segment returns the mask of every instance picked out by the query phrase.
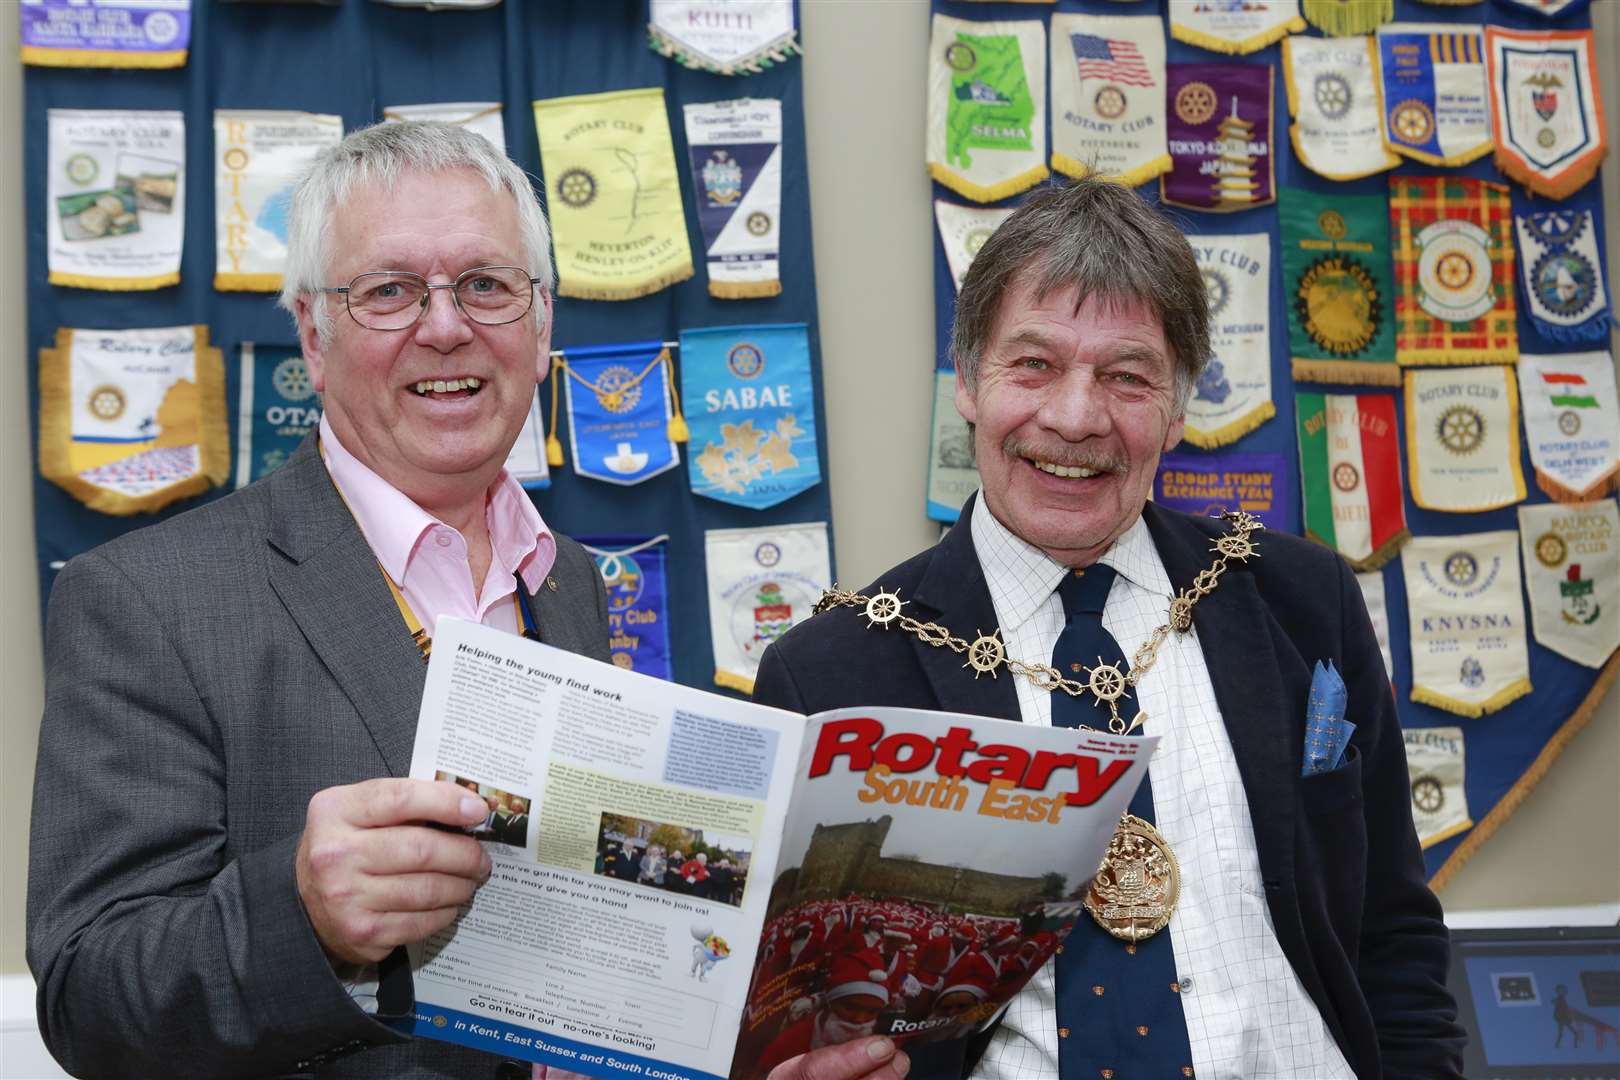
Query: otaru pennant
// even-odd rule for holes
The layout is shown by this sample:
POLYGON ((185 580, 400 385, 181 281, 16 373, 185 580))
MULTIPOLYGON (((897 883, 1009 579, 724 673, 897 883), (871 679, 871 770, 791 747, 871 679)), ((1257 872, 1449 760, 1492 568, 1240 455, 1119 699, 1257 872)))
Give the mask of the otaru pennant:
POLYGON ((662 87, 546 99, 533 102, 559 277, 558 295, 598 300, 625 300, 651 294, 694 275, 662 87))
POLYGON ((1512 240, 1510 198, 1505 186, 1461 176, 1394 176, 1390 178, 1390 216, 1397 290, 1395 302, 1397 361, 1403 365, 1452 365, 1515 360, 1518 354, 1514 281, 1515 252, 1512 240))
POLYGON ((685 128, 700 222, 706 248, 710 294, 723 300, 776 296, 782 292, 778 260, 782 151, 781 102, 772 98, 684 105, 685 128))
POLYGON ((672 411, 668 350, 660 341, 571 348, 554 365, 553 379, 565 385, 574 471, 579 475, 622 485, 635 484, 673 468, 680 459, 669 433, 672 411))
POLYGON ((1413 539, 1401 556, 1409 611, 1412 662, 1412 700, 1467 717, 1478 717, 1498 710, 1531 692, 1515 530, 1413 539))
POLYGON ((1302 16, 1309 24, 1322 30, 1325 35, 1337 37, 1365 35, 1394 18, 1394 0, 1302 0, 1302 16))
POLYGON ((1527 492, 1521 468, 1517 390, 1511 367, 1491 366, 1406 371, 1405 402, 1410 493, 1414 502, 1425 509, 1458 513, 1491 510, 1524 500, 1527 492))
POLYGON ((299 347, 256 344, 244 341, 240 347, 240 383, 237 420, 235 487, 240 488, 280 468, 309 433, 317 428, 323 411, 299 347))
POLYGON ((1097 16, 1059 13, 1052 16, 1051 37, 1053 170, 1079 178, 1093 170, 1133 187, 1146 182, 1168 170, 1172 164, 1166 147, 1165 92, 1166 49, 1162 22, 1158 16, 1097 16))
POLYGON ((1401 377, 1396 364, 1387 201, 1382 195, 1320 195, 1291 187, 1282 197, 1279 216, 1292 374, 1295 380, 1398 386, 1401 377))
POLYGON ((1480 28, 1456 24, 1421 24, 1399 23, 1377 29, 1385 136, 1392 151, 1431 165, 1458 166, 1477 159, 1492 150, 1489 104, 1480 28))
POLYGON ((49 282, 56 285, 113 290, 151 289, 179 283, 184 230, 184 121, 181 112, 140 112, 49 109, 49 147, 47 216, 49 282))
POLYGON ((756 510, 776 505, 820 482, 812 373, 805 323, 693 329, 681 331, 681 375, 690 431, 689 480, 692 493, 756 510))
POLYGON ((955 288, 959 291, 974 256, 994 232, 1012 213, 1015 208, 966 207, 936 199, 934 203, 935 216, 940 237, 955 288))
POLYGON ((190 0, 20 0, 21 59, 24 64, 67 67, 134 68, 174 68, 186 64, 190 25, 190 0))
POLYGON ((508 454, 505 464, 506 471, 527 490, 548 489, 551 481, 547 448, 548 442, 537 392, 531 399, 529 410, 518 437, 508 454))
POLYGON ((793 0, 649 0, 649 46, 656 52, 687 67, 729 76, 758 73, 801 51, 796 40, 793 0))
POLYGON ((1421 846, 1426 849, 1471 828, 1473 823, 1468 810, 1464 783, 1465 769, 1465 742, 1463 730, 1455 726, 1405 729, 1403 733, 1409 777, 1413 821, 1421 846))
POLYGON ((1384 577, 1381 571, 1358 573, 1354 576, 1362 593, 1375 634, 1388 678, 1393 682, 1394 676, 1384 577))
POLYGON ((934 14, 930 44, 927 146, 928 169, 934 180, 978 203, 998 201, 1035 186, 1050 175, 1046 165, 1045 27, 1040 20, 978 22, 934 14))
POLYGON ((1404 514, 1399 455, 1399 431, 1393 394, 1336 395, 1297 391, 1295 397, 1300 456, 1305 535, 1340 552, 1358 572, 1378 569, 1390 561, 1410 538, 1404 514))
POLYGON ((1562 344, 1606 341, 1613 325, 1598 245, 1596 217, 1590 209, 1566 207, 1514 216, 1518 244, 1522 288, 1532 321, 1540 335, 1562 344))
POLYGON ((1241 510, 1257 516, 1268 529, 1293 532, 1287 464, 1283 455, 1268 453, 1238 454, 1168 454, 1162 455, 1154 481, 1153 498, 1159 505, 1201 516, 1217 516, 1225 512, 1241 510))
POLYGON ((216 166, 216 267, 213 286, 221 291, 279 291, 287 252, 288 213, 293 184, 318 153, 342 140, 342 119, 336 115, 254 110, 214 111, 216 166))
POLYGON ((1536 642, 1582 665, 1600 669, 1620 644, 1620 508, 1612 498, 1584 504, 1521 506, 1518 511, 1523 564, 1536 642))
POLYGON ((437 121, 461 126, 482 135, 493 145, 504 152, 506 148, 503 118, 503 108, 501 102, 458 102, 384 106, 383 116, 384 122, 425 121, 437 121))
POLYGON ((583 538, 579 541, 592 556, 605 586, 608 603, 609 642, 612 662, 619 667, 666 680, 673 680, 666 567, 668 535, 649 537, 605 537, 583 538))
POLYGON ((1240 3, 1221 2, 1217 0, 1169 0, 1168 11, 1171 36, 1178 40, 1210 50, 1228 54, 1252 53, 1290 34, 1306 30, 1306 24, 1300 14, 1298 0, 1244 0, 1240 3))
POLYGON ((1275 200, 1272 107, 1273 67, 1261 64, 1167 64, 1168 126, 1172 169, 1160 177, 1162 202, 1205 211, 1232 211, 1269 203, 1275 200))
POLYGON ((1518 373, 1526 434, 1538 487, 1559 502, 1582 502, 1600 497, 1620 485, 1620 405, 1617 400, 1613 360, 1607 351, 1521 356, 1518 373))
POLYGON ((1564 199, 1586 184, 1595 174, 1607 150, 1606 126, 1597 79, 1594 35, 1592 30, 1529 32, 1487 26, 1485 38, 1497 167, 1536 193, 1564 199))
POLYGON ((1199 379, 1186 409, 1185 437, 1191 444, 1208 449, 1234 442, 1275 415, 1271 384, 1269 342, 1270 236, 1259 234, 1189 236, 1207 290, 1213 355, 1199 379))
POLYGON ((1318 174, 1337 180, 1351 180, 1393 168, 1401 160, 1385 146, 1382 131, 1382 111, 1375 78, 1377 59, 1371 37, 1345 40, 1299 36, 1283 39, 1282 52, 1289 108, 1293 121, 1290 130, 1291 141, 1302 164, 1318 174))
POLYGON ((955 522, 963 505, 978 487, 980 480, 975 461, 972 433, 955 406, 956 375, 954 369, 935 370, 930 435, 926 512, 929 519, 945 522, 955 522))
POLYGON ((116 331, 59 329, 55 348, 40 350, 39 460, 42 475, 94 510, 117 516, 152 511, 225 482, 229 474, 230 445, 224 393, 224 366, 220 350, 209 346, 204 325, 116 331))
POLYGON ((751 694, 761 655, 768 646, 793 626, 811 616, 814 602, 832 583, 826 523, 815 522, 737 529, 705 531, 708 596, 716 684, 751 694))

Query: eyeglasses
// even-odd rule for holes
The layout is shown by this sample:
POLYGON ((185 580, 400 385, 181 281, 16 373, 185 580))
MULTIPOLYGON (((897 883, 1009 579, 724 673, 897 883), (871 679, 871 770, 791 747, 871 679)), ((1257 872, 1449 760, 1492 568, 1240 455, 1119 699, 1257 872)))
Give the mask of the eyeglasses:
POLYGON ((464 271, 453 282, 431 283, 415 272, 385 271, 360 274, 343 287, 322 287, 322 294, 343 294, 349 314, 362 327, 377 330, 402 330, 414 325, 427 310, 432 289, 449 289, 456 307, 469 320, 484 325, 501 325, 520 320, 533 306, 534 287, 542 283, 522 268, 513 266, 481 266, 464 271))

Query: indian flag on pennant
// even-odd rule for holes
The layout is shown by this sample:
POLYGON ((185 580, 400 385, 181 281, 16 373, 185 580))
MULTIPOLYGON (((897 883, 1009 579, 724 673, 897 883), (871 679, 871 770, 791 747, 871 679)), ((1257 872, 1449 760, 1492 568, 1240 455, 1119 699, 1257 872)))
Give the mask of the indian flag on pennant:
POLYGON ((1411 537, 1405 521, 1394 396, 1389 394, 1338 395, 1297 391, 1296 403, 1306 535, 1340 552, 1357 571, 1375 570, 1390 561, 1411 537))
POLYGON ((1588 352, 1522 356, 1518 376, 1525 432, 1538 487, 1556 501, 1570 503, 1599 499, 1620 484, 1620 408, 1617 404, 1613 360, 1606 350, 1588 352))

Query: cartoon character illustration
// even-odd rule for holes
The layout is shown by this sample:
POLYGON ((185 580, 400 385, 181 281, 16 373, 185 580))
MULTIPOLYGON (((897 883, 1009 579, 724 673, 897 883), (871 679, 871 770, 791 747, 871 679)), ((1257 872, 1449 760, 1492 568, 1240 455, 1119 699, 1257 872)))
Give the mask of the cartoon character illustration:
POLYGON ((712 925, 705 922, 694 922, 690 928, 690 933, 697 943, 693 948, 693 961, 691 973, 701 982, 706 980, 707 975, 721 961, 729 957, 730 951, 728 943, 721 937, 714 933, 712 925))

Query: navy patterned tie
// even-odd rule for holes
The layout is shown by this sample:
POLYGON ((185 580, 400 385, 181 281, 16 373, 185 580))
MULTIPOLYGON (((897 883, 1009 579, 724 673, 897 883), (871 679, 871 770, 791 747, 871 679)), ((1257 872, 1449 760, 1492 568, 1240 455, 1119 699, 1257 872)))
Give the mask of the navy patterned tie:
MULTIPOLYGON (((1133 946, 1115 938, 1082 912, 1054 964, 1061 1077, 1142 1080, 1194 1076, 1169 927, 1133 946)), ((1117 572, 1104 564, 1067 573, 1057 589, 1063 604, 1066 623, 1054 647, 1052 663, 1066 678, 1075 678, 1099 663, 1116 665, 1122 674, 1130 670, 1119 644, 1102 625, 1102 612, 1117 572)), ((1111 714, 1107 706, 1088 693, 1077 698, 1056 690, 1051 697, 1053 726, 1088 726, 1106 732, 1111 714)), ((1151 785, 1145 777, 1130 805, 1131 813, 1149 822, 1154 821, 1151 785)), ((1129 693, 1120 699, 1120 713, 1128 720, 1137 710, 1136 702, 1129 693)))

